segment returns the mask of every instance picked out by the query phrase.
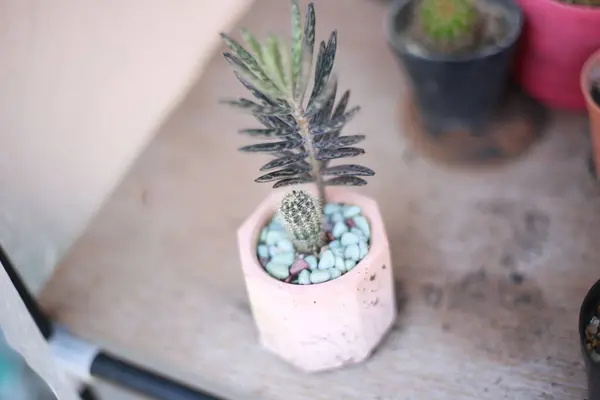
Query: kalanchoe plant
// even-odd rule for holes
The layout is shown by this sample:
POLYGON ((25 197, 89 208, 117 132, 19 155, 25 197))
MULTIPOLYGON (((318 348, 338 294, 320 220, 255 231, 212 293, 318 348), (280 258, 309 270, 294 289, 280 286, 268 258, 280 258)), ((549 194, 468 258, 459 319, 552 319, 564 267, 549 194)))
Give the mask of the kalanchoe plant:
POLYGON ((476 41, 479 15, 476 7, 472 0, 421 0, 418 6, 418 21, 421 29, 426 41, 433 49, 443 52, 455 52, 464 50, 473 46, 476 41))
POLYGON ((332 72, 337 46, 337 31, 332 32, 327 42, 321 41, 317 55, 312 90, 309 97, 305 99, 312 73, 316 22, 314 7, 311 2, 308 6, 303 27, 298 0, 292 0, 292 34, 291 49, 286 46, 281 38, 270 34, 262 44, 245 29, 242 34, 249 50, 224 33, 220 34, 230 49, 223 54, 234 70, 235 75, 253 96, 254 100, 242 98, 226 102, 254 115, 263 126, 259 129, 245 129, 240 132, 255 138, 272 140, 240 148, 244 152, 261 152, 273 154, 274 158, 260 169, 264 172, 255 182, 275 182, 274 188, 314 182, 318 188, 319 204, 325 204, 325 187, 333 185, 361 186, 367 183, 362 177, 375 175, 371 169, 357 164, 330 166, 331 160, 364 154, 364 150, 354 146, 366 137, 362 135, 341 136, 341 129, 359 112, 359 107, 348 109, 349 91, 344 92, 336 104, 337 81, 332 72))

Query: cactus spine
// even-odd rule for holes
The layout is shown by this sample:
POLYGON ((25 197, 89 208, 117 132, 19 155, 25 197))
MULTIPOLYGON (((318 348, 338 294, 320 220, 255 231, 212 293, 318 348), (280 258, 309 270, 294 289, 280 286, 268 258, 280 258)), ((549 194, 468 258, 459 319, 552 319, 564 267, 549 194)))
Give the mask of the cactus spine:
POLYGON ((285 228, 291 236, 297 251, 309 253, 318 253, 321 247, 325 244, 325 240, 322 228, 321 205, 319 201, 304 191, 298 190, 294 190, 286 194, 280 203, 279 214, 285 228))
POLYGON ((421 0, 418 10, 418 21, 422 32, 429 47, 442 52, 456 52, 465 50, 471 48, 475 45, 477 38, 477 34, 478 12, 472 0, 421 0))

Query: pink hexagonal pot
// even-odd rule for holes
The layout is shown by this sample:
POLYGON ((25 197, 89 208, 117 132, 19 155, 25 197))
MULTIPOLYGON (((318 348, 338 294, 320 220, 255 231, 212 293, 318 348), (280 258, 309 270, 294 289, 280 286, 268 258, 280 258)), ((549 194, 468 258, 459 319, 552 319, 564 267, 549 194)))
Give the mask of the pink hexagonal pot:
POLYGON ((355 268, 338 278, 321 284, 309 285, 286 284, 271 277, 260 265, 255 252, 260 231, 275 213, 284 192, 273 192, 260 204, 238 230, 238 242, 244 277, 251 308, 258 331, 261 344, 266 348, 302 370, 313 372, 331 369, 360 362, 367 359, 390 328, 396 317, 396 306, 392 268, 388 241, 380 211, 374 200, 343 188, 327 188, 328 201, 358 205, 371 225, 371 245, 367 255, 355 268))

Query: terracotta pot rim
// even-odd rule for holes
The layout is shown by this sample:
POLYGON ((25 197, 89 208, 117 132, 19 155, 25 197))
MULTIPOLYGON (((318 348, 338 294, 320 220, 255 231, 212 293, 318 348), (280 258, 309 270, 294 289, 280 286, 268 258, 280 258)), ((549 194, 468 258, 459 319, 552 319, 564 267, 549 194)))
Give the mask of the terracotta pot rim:
POLYGON ((558 9, 562 12, 569 12, 573 14, 586 14, 587 17, 591 14, 600 17, 600 7, 594 7, 572 4, 567 4, 562 2, 558 0, 530 0, 533 1, 538 1, 536 2, 547 4, 551 7, 558 9))
POLYGON ((600 113, 600 106, 592 99, 590 91, 590 87, 589 76, 592 68, 596 67, 600 67, 600 49, 592 54, 585 62, 580 76, 580 83, 582 92, 588 106, 592 110, 596 113, 600 113))
MULTIPOLYGON (((370 223, 371 233, 371 243, 367 255, 350 271, 335 279, 323 283, 307 285, 300 285, 282 282, 274 278, 261 266, 256 254, 256 244, 259 235, 266 222, 275 213, 266 200, 275 199, 280 199, 285 191, 272 193, 267 196, 255 211, 260 209, 261 218, 257 220, 247 220, 238 230, 238 238, 251 237, 250 243, 240 243, 240 251, 250 253, 253 261, 252 279, 258 279, 265 283, 284 291, 293 293, 299 291, 306 293, 306 291, 346 291, 349 283, 355 282, 357 276, 363 272, 365 266, 374 259, 377 252, 382 251, 389 247, 382 218, 376 201, 352 190, 341 188, 328 188, 328 198, 334 201, 341 201, 348 197, 353 198, 347 203, 359 205, 370 223), (364 207, 368 204, 372 207, 364 207), (248 235, 250 228, 252 233, 248 235)), ((305 190, 313 194, 317 191, 305 188, 305 190)))

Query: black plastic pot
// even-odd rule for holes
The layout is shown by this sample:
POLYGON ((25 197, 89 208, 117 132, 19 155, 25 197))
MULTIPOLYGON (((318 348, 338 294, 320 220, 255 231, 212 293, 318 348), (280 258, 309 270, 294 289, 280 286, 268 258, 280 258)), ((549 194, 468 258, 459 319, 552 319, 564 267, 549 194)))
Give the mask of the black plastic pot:
POLYGON ((515 44, 521 32, 523 21, 522 11, 512 0, 492 0, 506 10, 508 27, 506 36, 498 45, 485 48, 478 52, 453 56, 433 53, 417 54, 408 51, 399 34, 407 28, 412 18, 416 0, 395 0, 390 8, 386 24, 388 42, 406 71, 412 84, 412 95, 423 122, 431 133, 437 135, 446 131, 465 130, 473 132, 483 126, 501 100, 507 80, 515 44))
POLYGON ((588 292, 583 301, 580 309, 579 320, 579 330, 580 346, 586 369, 588 386, 588 400, 600 400, 600 363, 593 361, 590 356, 586 347, 586 343, 585 330, 590 320, 596 313, 597 309, 600 304, 600 279, 592 287, 588 292))

